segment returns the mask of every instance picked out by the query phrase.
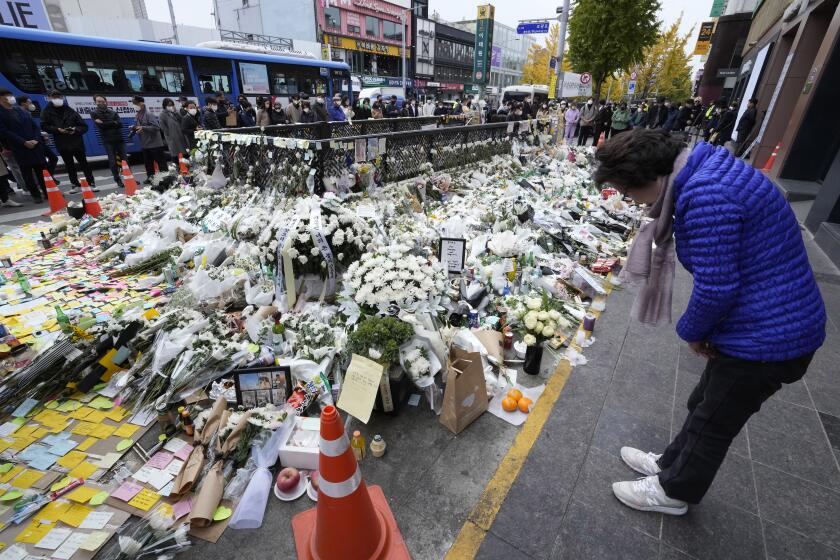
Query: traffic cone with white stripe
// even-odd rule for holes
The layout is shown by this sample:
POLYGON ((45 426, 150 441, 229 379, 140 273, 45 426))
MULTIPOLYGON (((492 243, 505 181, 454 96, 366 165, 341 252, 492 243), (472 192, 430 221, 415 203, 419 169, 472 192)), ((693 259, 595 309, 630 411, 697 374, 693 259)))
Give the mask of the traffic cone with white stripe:
POLYGON ((101 208, 96 197, 87 183, 86 179, 80 179, 80 186, 82 194, 82 200, 86 213, 95 218, 101 214, 101 208))
POLYGON ((774 149, 771 154, 761 171, 766 173, 771 170, 780 148, 780 141, 774 149))
POLYGON ((135 194, 137 190, 137 183, 126 161, 124 159, 121 163, 122 167, 122 180, 125 190, 125 196, 131 196, 135 194))
POLYGON ((42 214, 43 216, 47 216, 60 210, 66 207, 67 205, 66 201, 52 176, 44 169, 43 174, 50 210, 42 214))
POLYGON ((596 144, 594 145, 599 146, 605 142, 605 133, 606 132, 602 131, 600 136, 597 140, 596 144))
POLYGON ((179 171, 182 176, 186 176, 189 174, 188 165, 188 159, 184 158, 183 154, 179 152, 178 156, 179 166, 179 171))
POLYGON ((320 420, 319 489, 317 507, 297 515, 292 520, 298 560, 410 560, 409 553, 384 494, 379 486, 367 486, 364 481, 335 406, 326 406, 323 411, 320 420))

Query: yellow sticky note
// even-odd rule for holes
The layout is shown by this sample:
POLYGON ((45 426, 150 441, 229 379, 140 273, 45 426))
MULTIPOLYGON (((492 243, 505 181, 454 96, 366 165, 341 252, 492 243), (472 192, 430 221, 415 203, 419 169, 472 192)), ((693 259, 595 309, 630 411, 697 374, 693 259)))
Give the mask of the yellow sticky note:
POLYGON ((101 492, 97 489, 86 486, 80 486, 64 496, 65 498, 78 503, 86 503, 94 496, 101 492))
POLYGON ((116 422, 120 422, 130 414, 130 412, 119 406, 115 406, 115 407, 108 411, 106 415, 107 418, 116 422))
POLYGON ((84 406, 77 409, 70 413, 68 417, 79 420, 84 419, 95 410, 89 407, 84 406))
POLYGON ((16 451, 21 451, 27 447, 36 440, 30 437, 13 437, 13 443, 8 447, 16 451))
POLYGON ((96 425, 91 423, 82 421, 71 430, 71 433, 79 435, 90 435, 91 431, 96 428, 96 425))
POLYGON ((69 508, 71 504, 63 501, 52 501, 34 515, 36 522, 41 521, 54 522, 58 521, 69 508))
POLYGON ((72 470, 68 474, 68 476, 78 479, 85 479, 89 478, 92 474, 98 470, 98 467, 91 464, 86 461, 83 461, 72 470))
POLYGON ((9 440, 4 439, 0 439, 0 453, 11 447, 11 446, 13 442, 9 440))
POLYGON ((20 437, 27 436, 31 435, 38 427, 38 426, 34 424, 23 426, 17 429, 14 433, 16 437, 20 437))
POLYGON ((72 469, 79 465, 83 461, 86 459, 87 455, 86 453, 77 451, 73 450, 75 451, 71 451, 64 456, 57 460, 57 464, 65 468, 72 469))
POLYGON ((39 428, 32 432, 31 436, 37 439, 39 439, 43 437, 49 433, 50 432, 46 429, 42 428, 39 428))
POLYGON ((76 410, 82 407, 82 404, 80 402, 73 400, 67 400, 58 406, 56 410, 62 412, 71 412, 76 410))
POLYGON ((44 475, 42 471, 26 469, 21 474, 11 481, 11 485, 20 489, 28 489, 44 475))
POLYGON ((143 511, 147 511, 158 502, 161 496, 157 493, 145 488, 144 488, 127 503, 129 505, 143 511))
POLYGON ((87 451, 90 447, 98 442, 98 439, 93 437, 89 437, 76 447, 77 450, 82 451, 87 451))
POLYGON ((18 534, 14 541, 33 545, 37 543, 51 530, 55 527, 55 523, 41 523, 36 519, 31 522, 25 529, 18 534))
POLYGON ((89 534, 84 542, 78 547, 82 550, 91 552, 95 551, 99 548, 111 537, 112 533, 101 531, 97 531, 89 534))
POLYGON ((111 435, 116 431, 116 427, 106 424, 100 424, 90 431, 89 435, 101 439, 107 438, 111 435))
POLYGON ((97 410, 93 410, 93 411, 89 413, 85 419, 85 421, 98 424, 104 421, 106 417, 106 413, 102 411, 97 410))
POLYGON ((0 477, 0 483, 6 483, 10 481, 17 476, 24 470, 22 466, 16 465, 6 473, 0 477))
POLYGON ((75 503, 61 516, 60 521, 78 529, 79 526, 93 509, 78 503, 75 503))
POLYGON ((126 423, 120 426, 112 435, 117 436, 123 438, 130 438, 140 427, 136 425, 126 423))

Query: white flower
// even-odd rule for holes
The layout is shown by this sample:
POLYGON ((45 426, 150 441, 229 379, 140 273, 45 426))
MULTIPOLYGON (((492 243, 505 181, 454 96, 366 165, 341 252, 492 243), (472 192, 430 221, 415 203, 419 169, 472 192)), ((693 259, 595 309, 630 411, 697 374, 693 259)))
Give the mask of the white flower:
POLYGON ((542 331, 542 336, 548 338, 550 338, 554 336, 555 332, 553 328, 549 326, 546 326, 542 331))
POLYGON ((536 344, 536 337, 530 334, 526 334, 523 338, 523 341, 527 346, 531 346, 536 344))
POLYGON ((526 306, 530 309, 533 310, 539 310, 542 304, 542 300, 539 298, 528 298, 526 302, 526 306))
POLYGON ((539 311, 538 315, 538 319, 539 321, 546 322, 549 318, 549 313, 546 311, 539 311))
POLYGON ((298 257, 298 261, 302 264, 306 264, 308 261, 307 257, 303 255, 302 255, 298 257))
POLYGON ((374 348, 371 348, 368 350, 368 354, 371 359, 376 360, 380 359, 382 355, 381 352, 374 348))
POLYGON ((526 328, 533 331, 537 323, 536 319, 534 317, 526 315, 524 321, 526 328))
POLYGON ((549 316, 553 321, 557 321, 560 317, 561 315, 559 311, 555 309, 553 309, 549 311, 549 316))
POLYGON ((339 261, 343 261, 344 257, 344 253, 339 253, 337 256, 337 257, 339 261))
POLYGON ((297 237, 298 241, 302 244, 304 244, 310 241, 310 235, 305 232, 300 234, 297 237))
POLYGON ((536 332, 540 332, 544 329, 545 325, 541 322, 538 321, 534 327, 534 329, 536 332))
POLYGON ((320 249, 319 251, 318 247, 313 247, 310 251, 310 255, 314 257, 314 256, 318 256, 320 253, 320 249))

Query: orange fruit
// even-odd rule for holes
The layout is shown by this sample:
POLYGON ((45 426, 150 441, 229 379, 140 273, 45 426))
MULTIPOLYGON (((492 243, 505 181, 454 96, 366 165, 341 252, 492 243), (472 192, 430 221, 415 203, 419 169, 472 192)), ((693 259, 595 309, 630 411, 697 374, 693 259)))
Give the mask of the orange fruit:
POLYGON ((517 408, 517 401, 516 401, 509 397, 507 397, 502 400, 501 405, 504 411, 509 412, 514 412, 517 408))
POLYGON ((526 397, 522 397, 518 402, 518 407, 521 412, 525 413, 529 413, 533 402, 532 400, 526 397))
POLYGON ((523 396, 520 390, 516 389, 512 389, 507 392, 507 397, 517 402, 523 397, 523 396))

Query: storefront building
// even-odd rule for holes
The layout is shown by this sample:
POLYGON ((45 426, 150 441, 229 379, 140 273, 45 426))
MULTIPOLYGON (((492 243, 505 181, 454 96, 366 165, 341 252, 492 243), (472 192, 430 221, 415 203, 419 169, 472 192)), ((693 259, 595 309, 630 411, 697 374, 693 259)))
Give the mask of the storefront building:
POLYGON ((720 98, 731 99, 735 89, 742 60, 742 56, 751 22, 752 11, 727 15, 720 17, 715 26, 711 41, 711 45, 699 83, 698 95, 703 99, 704 104, 708 104, 720 98))
MULTIPOLYGON (((352 75, 365 77, 401 77, 403 26, 400 15, 405 15, 406 50, 406 59, 410 59, 413 34, 411 30, 412 19, 408 9, 400 4, 387 2, 380 0, 317 0, 316 5, 316 16, 323 43, 330 46, 331 59, 349 64, 352 75)), ((407 68, 406 75, 411 76, 407 68)))
POLYGON ((737 88, 744 99, 757 96, 760 119, 753 140, 752 161, 755 166, 764 167, 775 147, 779 145, 778 154, 767 174, 785 191, 790 201, 814 200, 804 224, 835 264, 840 265, 840 137, 837 133, 837 124, 840 120, 840 105, 836 100, 840 79, 840 12, 837 0, 763 0, 754 14, 737 88))
MULTIPOLYGON (((488 92, 500 92, 503 87, 521 84, 522 68, 527 60, 528 53, 530 46, 535 40, 533 36, 527 35, 517 35, 515 29, 495 20, 493 32, 492 51, 490 78, 487 85, 488 92)), ((474 34, 476 29, 476 20, 467 20, 453 23, 452 25, 474 34)))

